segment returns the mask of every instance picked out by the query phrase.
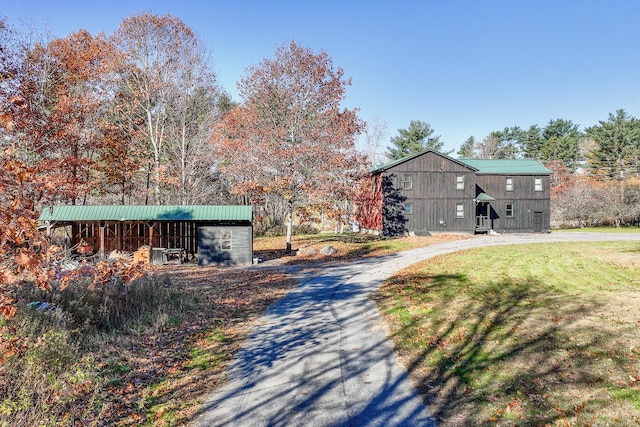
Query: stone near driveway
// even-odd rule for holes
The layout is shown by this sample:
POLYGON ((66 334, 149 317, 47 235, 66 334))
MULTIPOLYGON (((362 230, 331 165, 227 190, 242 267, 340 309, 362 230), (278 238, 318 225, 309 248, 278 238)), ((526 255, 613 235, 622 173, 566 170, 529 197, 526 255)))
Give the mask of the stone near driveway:
POLYGON ((313 248, 311 247, 303 247, 299 249, 298 249, 296 253, 296 256, 305 256, 314 255, 318 252, 313 248))
POLYGON ((328 246, 323 247, 320 251, 321 254, 325 256, 330 256, 334 255, 337 251, 333 246, 328 245, 328 246))

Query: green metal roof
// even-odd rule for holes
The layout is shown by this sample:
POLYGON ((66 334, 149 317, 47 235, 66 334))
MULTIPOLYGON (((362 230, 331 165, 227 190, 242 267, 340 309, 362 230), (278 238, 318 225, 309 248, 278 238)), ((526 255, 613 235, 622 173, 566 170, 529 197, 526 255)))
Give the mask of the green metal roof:
POLYGON ((494 198, 483 192, 482 192, 476 196, 476 200, 479 201, 495 201, 495 198, 494 198))
POLYGON ((492 160, 482 159, 455 159, 441 153, 431 150, 426 150, 421 152, 413 154, 386 164, 374 167, 369 171, 374 174, 382 172, 400 164, 430 152, 434 153, 449 160, 475 170, 477 174, 517 175, 548 175, 553 172, 537 161, 526 159, 496 159, 492 160))
POLYGON ((484 159, 460 159, 459 161, 477 169, 477 174, 519 175, 547 175, 553 172, 537 161, 526 159, 496 159, 492 160, 484 159))
POLYGON ((160 206, 156 205, 120 206, 75 206, 50 206, 43 209, 39 218, 40 221, 63 221, 67 222, 80 221, 90 222, 95 221, 252 221, 252 206, 227 206, 193 205, 189 206, 173 205, 160 206))

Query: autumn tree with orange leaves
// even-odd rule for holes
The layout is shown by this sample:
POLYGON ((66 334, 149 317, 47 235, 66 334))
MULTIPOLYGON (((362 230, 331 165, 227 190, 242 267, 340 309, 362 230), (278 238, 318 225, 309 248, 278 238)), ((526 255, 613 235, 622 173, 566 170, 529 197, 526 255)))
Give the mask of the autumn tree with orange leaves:
POLYGON ((48 284, 48 273, 44 265, 47 247, 46 243, 36 228, 35 204, 41 198, 51 193, 52 186, 38 179, 36 168, 27 164, 24 157, 18 150, 18 144, 11 139, 16 130, 15 117, 25 106, 25 100, 21 97, 19 87, 21 70, 21 62, 18 58, 15 32, 0 17, 0 98, 2 102, 0 106, 0 199, 0 274, 0 314, 6 317, 12 317, 16 311, 15 301, 11 284, 18 278, 26 274, 40 286, 45 288, 48 284))
POLYGON ((313 206, 320 206, 331 211, 342 210, 352 190, 354 178, 361 170, 362 160, 355 153, 355 136, 361 132, 363 124, 355 111, 340 107, 351 79, 345 79, 343 68, 335 68, 329 55, 323 51, 317 53, 292 42, 278 47, 273 58, 266 58, 257 65, 249 67, 237 86, 244 103, 228 114, 214 132, 213 142, 222 170, 232 183, 232 192, 251 194, 256 201, 265 195, 275 196, 286 205, 287 238, 286 249, 290 252, 293 219, 294 213, 313 206))
MULTIPOLYGON (((205 50, 190 28, 176 17, 141 14, 126 18, 114 36, 97 35, 81 30, 64 38, 46 39, 23 39, 0 18, 0 200, 0 281, 3 287, 25 280, 34 281, 45 288, 54 282, 64 287, 74 275, 61 275, 53 266, 55 256, 37 228, 37 219, 40 211, 53 204, 84 204, 111 199, 118 193, 121 203, 144 201, 145 172, 152 175, 154 202, 206 203, 211 195, 212 163, 208 142, 211 127, 218 116, 218 91, 215 76, 209 69, 205 50), (172 198, 162 197, 165 189, 171 189, 172 198)), ((95 278, 94 283, 106 283, 117 274, 127 281, 138 272, 98 264, 92 272, 84 271, 95 278)), ((15 308, 8 289, 3 288, 0 309, 6 315, 12 314, 15 308)))
POLYGON ((59 248, 52 246, 38 229, 37 219, 40 211, 44 206, 58 202, 75 203, 79 198, 88 196, 95 158, 100 147, 99 117, 104 94, 101 88, 104 66, 110 52, 104 36, 94 37, 84 31, 47 43, 36 43, 31 46, 20 45, 9 28, 0 20, 0 47, 1 57, 0 98, 4 101, 0 111, 0 206, 0 313, 6 317, 14 315, 16 310, 14 292, 24 281, 34 282, 43 289, 55 284, 62 288, 81 275, 94 278, 94 284, 101 284, 124 272, 127 280, 138 277, 141 272, 109 265, 100 265, 73 273, 61 274, 54 262, 60 254, 59 248))
POLYGON ((91 171, 98 153, 100 112, 105 98, 105 85, 108 68, 105 64, 113 51, 103 35, 93 36, 85 31, 80 31, 63 39, 56 39, 46 43, 40 42, 20 48, 25 52, 14 79, 12 111, 13 130, 10 141, 15 146, 23 161, 36 168, 41 175, 56 183, 56 199, 60 202, 72 204, 85 200, 93 186, 91 171))

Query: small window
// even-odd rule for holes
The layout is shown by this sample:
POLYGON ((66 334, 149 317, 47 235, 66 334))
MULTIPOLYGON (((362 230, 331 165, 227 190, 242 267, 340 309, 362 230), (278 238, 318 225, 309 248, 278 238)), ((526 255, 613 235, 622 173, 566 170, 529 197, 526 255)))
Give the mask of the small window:
POLYGON ((413 210, 412 203, 405 203, 404 206, 404 213, 406 214, 410 214, 414 213, 411 211, 413 210))
POLYGON ((505 186, 506 191, 513 191, 513 177, 507 177, 506 180, 506 188, 505 186))
POLYGON ((230 230, 226 230, 222 232, 221 241, 221 249, 224 250, 231 250, 232 248, 232 233, 230 230))
POLYGON ((404 175, 403 184, 403 189, 406 190, 411 190, 412 188, 412 175, 404 175))
POLYGON ((460 203, 456 204, 456 218, 464 218, 464 204, 460 203))
POLYGON ((506 204, 506 207, 505 211, 506 217, 513 217, 514 215, 513 204, 506 204))
POLYGON ((464 190, 464 176, 457 176, 456 179, 456 190, 464 190))
POLYGON ((535 178, 534 183, 534 189, 536 192, 540 192, 544 190, 543 189, 542 178, 535 178))

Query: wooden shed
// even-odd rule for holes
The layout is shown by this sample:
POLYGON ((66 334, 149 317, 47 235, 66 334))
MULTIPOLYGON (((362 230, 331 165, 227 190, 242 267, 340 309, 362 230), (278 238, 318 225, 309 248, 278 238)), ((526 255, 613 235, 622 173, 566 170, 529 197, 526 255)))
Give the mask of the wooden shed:
POLYGON ((39 220, 49 236, 56 229, 64 228, 64 233, 70 246, 84 245, 86 251, 103 258, 113 251, 134 252, 141 250, 149 250, 148 260, 156 264, 168 262, 174 259, 178 262, 197 259, 199 265, 244 265, 251 264, 253 259, 252 244, 252 206, 219 206, 201 205, 181 206, 177 205, 165 206, 150 205, 138 206, 75 206, 49 206, 42 211, 39 220))

